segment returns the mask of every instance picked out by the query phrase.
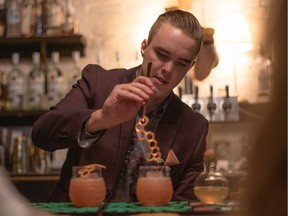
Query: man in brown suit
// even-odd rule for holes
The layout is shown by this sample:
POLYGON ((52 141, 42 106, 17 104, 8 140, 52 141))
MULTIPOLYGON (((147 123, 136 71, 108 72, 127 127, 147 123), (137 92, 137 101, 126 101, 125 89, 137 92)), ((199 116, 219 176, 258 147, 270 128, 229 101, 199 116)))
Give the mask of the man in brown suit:
POLYGON ((195 112, 185 104, 173 93, 173 89, 179 84, 185 75, 194 64, 202 44, 202 29, 197 19, 190 13, 176 9, 160 15, 150 30, 148 38, 141 43, 141 52, 144 62, 139 66, 128 70, 122 69, 106 70, 97 65, 88 65, 83 69, 82 77, 62 100, 37 120, 33 127, 32 136, 33 144, 50 152, 58 149, 69 148, 61 173, 60 180, 49 201, 69 201, 68 190, 71 177, 72 166, 94 163, 104 164, 107 168, 103 172, 109 198, 115 201, 135 201, 135 191, 126 185, 133 182, 127 171, 130 167, 129 162, 135 152, 141 157, 137 159, 141 165, 145 165, 145 148, 134 136, 135 121, 141 114, 142 105, 147 105, 147 115, 150 120, 147 129, 154 132, 160 148, 163 161, 171 167, 170 174, 173 184, 175 200, 190 200, 195 198, 193 192, 193 182, 203 168, 203 156, 206 146, 206 137, 208 130, 208 122, 203 116, 195 112), (150 61, 152 65, 150 76, 147 78, 147 68, 150 61))

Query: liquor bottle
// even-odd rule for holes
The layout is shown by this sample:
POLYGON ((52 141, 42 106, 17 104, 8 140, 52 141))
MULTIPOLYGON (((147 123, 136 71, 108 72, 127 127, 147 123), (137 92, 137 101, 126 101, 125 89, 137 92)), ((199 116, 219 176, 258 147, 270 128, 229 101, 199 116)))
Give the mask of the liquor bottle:
POLYGON ((42 0, 34 0, 34 3, 32 9, 31 26, 32 31, 31 29, 33 35, 37 36, 41 36, 45 34, 44 17, 44 1, 42 0))
POLYGON ((229 191, 229 183, 222 173, 216 171, 216 166, 217 162, 216 157, 216 153, 214 149, 207 149, 204 154, 204 171, 195 179, 194 186, 194 192, 196 197, 202 202, 208 204, 214 204, 222 202, 228 195, 229 191))
POLYGON ((27 108, 30 110, 41 110, 42 108, 43 99, 44 95, 44 89, 45 85, 44 72, 41 66, 40 57, 40 53, 35 51, 32 55, 32 58, 33 66, 28 76, 27 93, 28 100, 27 101, 27 108))
POLYGON ((17 0, 7 0, 6 19, 7 30, 6 31, 6 37, 20 37, 21 35, 21 5, 19 1, 17 0))
POLYGON ((59 52, 55 51, 51 53, 51 63, 52 63, 48 70, 47 80, 48 88, 47 97, 48 95, 48 105, 51 106, 55 105, 58 102, 62 99, 64 95, 63 88, 63 75, 61 70, 60 69, 59 65, 60 57, 59 52))
POLYGON ((64 11, 62 6, 59 2, 58 0, 46 0, 45 3, 45 22, 46 34, 49 35, 60 35, 62 31, 62 26, 64 22, 64 11))
POLYGON ((78 23, 75 17, 75 8, 72 2, 72 0, 66 0, 66 4, 65 19, 63 26, 62 32, 67 35, 76 33, 78 30, 78 23))
POLYGON ((6 20, 6 13, 5 0, 0 0, 0 37, 1 37, 5 36, 6 20))
POLYGON ((8 76, 6 72, 4 71, 0 71, 0 111, 7 110, 8 106, 8 76))
POLYGON ((32 160, 33 164, 32 167, 35 172, 39 174, 43 174, 48 173, 51 169, 51 153, 49 152, 34 146, 33 147, 32 146, 33 150, 32 160))
POLYGON ((72 59, 73 63, 71 71, 71 75, 70 75, 68 87, 70 88, 76 83, 79 78, 80 80, 81 75, 81 71, 79 66, 80 52, 78 51, 73 51, 72 54, 72 59))
POLYGON ((264 51, 264 49, 262 45, 260 45, 258 49, 258 55, 252 65, 251 70, 253 74, 253 75, 257 77, 258 84, 257 89, 257 101, 260 102, 269 102, 271 94, 272 84, 272 61, 266 55, 264 51))
POLYGON ((23 109, 24 101, 23 96, 24 98, 25 86, 25 79, 24 75, 20 69, 19 68, 20 57, 19 53, 13 53, 12 56, 12 68, 9 73, 8 76, 8 95, 9 105, 9 109, 14 111, 18 111, 23 109))
POLYGON ((31 29, 32 24, 32 20, 33 0, 23 0, 22 4, 21 5, 22 18, 21 21, 21 35, 25 37, 28 37, 32 35, 32 27, 31 29))

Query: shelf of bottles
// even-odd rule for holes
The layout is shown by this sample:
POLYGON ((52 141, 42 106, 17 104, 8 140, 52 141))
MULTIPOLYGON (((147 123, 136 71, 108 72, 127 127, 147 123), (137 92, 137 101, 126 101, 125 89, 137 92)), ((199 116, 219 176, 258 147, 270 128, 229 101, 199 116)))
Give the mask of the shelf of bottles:
POLYGON ((65 86, 71 87, 80 76, 80 68, 76 65, 79 58, 85 55, 85 48, 86 44, 85 39, 79 32, 79 23, 75 13, 75 8, 73 4, 73 0, 67 0, 63 1, 57 0, 0 0, 0 58, 10 58, 12 63, 11 69, 4 71, 0 68, 0 126, 12 126, 31 125, 39 116, 62 98, 67 90, 65 86), (59 66, 60 57, 71 57, 73 62, 69 70, 69 74, 64 74, 59 66), (27 75, 22 69, 20 65, 20 59, 31 59, 32 64, 27 75))
POLYGON ((41 62, 40 52, 34 52, 32 55, 32 63, 31 68, 28 72, 28 74, 23 73, 20 66, 20 57, 19 53, 13 53, 11 59, 12 64, 10 70, 6 71, 0 71, 0 125, 4 126, 13 125, 32 125, 35 120, 41 114, 60 101, 64 96, 68 88, 70 89, 77 81, 80 78, 81 72, 78 62, 80 57, 80 51, 73 51, 71 57, 71 64, 69 64, 69 74, 64 77, 63 71, 59 65, 60 61, 60 55, 58 51, 54 51, 51 55, 51 61, 45 67, 41 62))
POLYGON ((79 51, 81 56, 85 56, 85 48, 86 44, 85 39, 82 34, 72 34, 74 35, 50 36, 32 36, 27 38, 19 37, 8 38, 4 37, 0 37, 0 58, 11 58, 12 53, 17 52, 21 55, 21 58, 31 58, 33 52, 40 52, 43 59, 47 59, 47 56, 51 56, 52 52, 58 50, 61 56, 70 56, 72 52, 76 50, 79 51))
POLYGON ((84 55, 85 39, 79 32, 79 23, 77 18, 75 15, 75 8, 72 0, 59 1, 59 0, 4 0, 0 2, 0 58, 10 58, 13 52, 18 52, 22 58, 30 58, 33 52, 40 52, 42 58, 45 63, 47 56, 51 56, 52 51, 59 51, 61 56, 70 56, 73 51, 78 50, 83 57, 84 55))

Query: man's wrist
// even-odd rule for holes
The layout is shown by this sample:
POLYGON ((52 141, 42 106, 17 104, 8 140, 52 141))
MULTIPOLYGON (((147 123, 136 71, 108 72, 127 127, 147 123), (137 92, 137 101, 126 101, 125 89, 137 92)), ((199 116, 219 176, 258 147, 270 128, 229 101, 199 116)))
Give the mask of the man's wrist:
POLYGON ((104 129, 109 128, 105 124, 105 120, 103 118, 102 110, 100 109, 94 111, 86 122, 85 125, 85 130, 87 134, 87 135, 91 135, 93 136, 95 132, 97 135, 98 131, 106 130, 104 129))
POLYGON ((88 148, 100 138, 105 131, 105 129, 101 130, 98 131, 92 134, 87 131, 87 121, 86 121, 83 126, 80 133, 78 138, 78 142, 79 146, 83 147, 84 148, 88 148))

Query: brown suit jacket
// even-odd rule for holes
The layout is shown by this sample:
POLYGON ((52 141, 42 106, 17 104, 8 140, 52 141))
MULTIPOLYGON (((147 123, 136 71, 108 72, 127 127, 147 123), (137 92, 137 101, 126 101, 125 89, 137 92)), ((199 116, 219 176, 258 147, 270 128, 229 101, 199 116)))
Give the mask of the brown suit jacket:
MULTIPOLYGON (((51 197, 50 201, 69 201, 68 192, 69 184, 71 176, 72 166, 77 165, 82 165, 90 163, 97 163, 104 164, 107 168, 103 170, 103 174, 108 192, 113 191, 123 165, 130 141, 132 131, 135 123, 135 118, 129 121, 111 128, 106 129, 102 136, 89 148, 83 148, 79 147, 77 140, 82 127, 84 123, 95 109, 101 108, 105 100, 116 84, 131 82, 136 76, 136 72, 139 67, 133 68, 128 70, 124 69, 116 69, 107 71, 97 65, 87 65, 82 72, 82 78, 60 102, 37 120, 33 126, 32 135, 33 144, 48 151, 53 151, 57 149, 69 148, 66 159, 62 168, 60 180, 57 187, 51 197)), ((208 121, 200 114, 195 112, 178 98, 174 93, 169 103, 156 131, 156 138, 162 154, 162 158, 165 160, 170 149, 172 149, 180 163, 171 167, 170 175, 172 179, 174 190, 174 199, 179 200, 189 200, 195 198, 193 192, 193 181, 203 169, 203 161, 202 157, 206 147, 206 137, 208 130, 208 121)))

